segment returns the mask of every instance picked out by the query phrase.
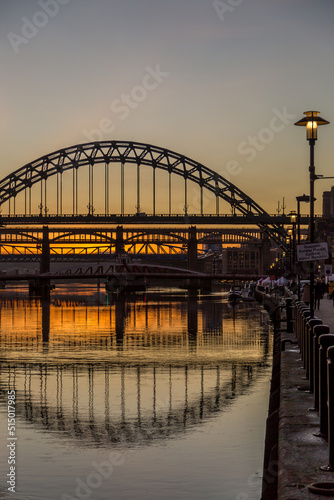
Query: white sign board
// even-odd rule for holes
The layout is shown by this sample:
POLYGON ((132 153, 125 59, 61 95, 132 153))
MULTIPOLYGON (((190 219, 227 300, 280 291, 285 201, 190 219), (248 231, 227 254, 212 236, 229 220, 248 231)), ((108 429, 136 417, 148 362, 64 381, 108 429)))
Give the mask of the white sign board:
POLYGON ((331 276, 332 274, 332 265, 330 264, 326 264, 324 267, 325 275, 327 276, 331 276))
POLYGON ((328 251, 328 242, 324 242, 320 243, 305 244, 297 245, 297 258, 299 262, 304 261, 326 260, 329 256, 328 251))

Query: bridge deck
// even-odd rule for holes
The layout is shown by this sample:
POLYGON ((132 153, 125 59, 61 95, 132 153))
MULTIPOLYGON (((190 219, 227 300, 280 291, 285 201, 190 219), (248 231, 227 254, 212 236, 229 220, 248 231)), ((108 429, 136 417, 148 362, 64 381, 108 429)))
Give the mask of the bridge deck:
MULTIPOLYGON (((205 214, 201 215, 197 214, 157 214, 153 215, 149 214, 109 214, 79 215, 65 214, 59 215, 55 214, 39 215, 11 214, 13 215, 0 215, 0 225, 35 224, 41 225, 60 224, 126 224, 183 224, 187 225, 204 224, 249 224, 253 225, 262 224, 270 224, 289 225, 291 224, 289 215, 256 215, 218 214, 205 214)), ((302 214, 300 220, 300 225, 308 225, 310 216, 302 214)), ((316 218, 322 217, 317 214, 316 218)))

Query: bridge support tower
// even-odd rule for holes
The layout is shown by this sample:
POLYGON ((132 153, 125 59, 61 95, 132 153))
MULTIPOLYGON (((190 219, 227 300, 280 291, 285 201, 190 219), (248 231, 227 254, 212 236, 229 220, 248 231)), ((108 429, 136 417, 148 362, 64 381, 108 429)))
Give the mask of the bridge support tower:
POLYGON ((187 247, 188 247, 188 269, 195 270, 193 271, 198 270, 197 244, 197 231, 196 226, 191 226, 188 231, 188 235, 189 235, 187 247))

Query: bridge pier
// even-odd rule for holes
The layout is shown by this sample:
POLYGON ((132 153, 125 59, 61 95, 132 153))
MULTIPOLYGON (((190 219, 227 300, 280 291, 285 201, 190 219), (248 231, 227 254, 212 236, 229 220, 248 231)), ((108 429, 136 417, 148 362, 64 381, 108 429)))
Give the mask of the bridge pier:
POLYGON ((36 296, 40 297, 44 300, 46 301, 50 301, 50 290, 55 287, 53 286, 55 285, 51 286, 50 281, 49 279, 42 279, 42 280, 37 278, 37 279, 30 280, 28 284, 29 286, 29 296, 36 296))
POLYGON ((40 272, 41 274, 50 272, 50 247, 49 230, 48 226, 43 226, 42 247, 42 252, 40 266, 40 272))
POLYGON ((116 246, 115 250, 116 256, 119 256, 123 254, 124 252, 124 241, 123 230, 123 226, 117 226, 116 231, 116 246))
MULTIPOLYGON (((49 230, 48 226, 43 226, 42 239, 42 243, 41 247, 42 251, 40 263, 40 274, 46 273, 50 273, 50 245, 49 230)), ((47 301, 51 300, 50 299, 50 292, 51 288, 50 279, 37 279, 29 280, 29 295, 36 295, 47 301)))
POLYGON ((196 226, 193 226, 189 227, 188 232, 189 237, 187 245, 188 255, 188 269, 193 270, 198 270, 197 245, 197 231, 196 226))
POLYGON ((49 339, 50 333, 50 300, 42 299, 41 303, 42 311, 42 334, 43 348, 43 352, 47 352, 48 348, 49 339))
POLYGON ((194 347, 197 345, 198 323, 198 304, 197 291, 189 290, 188 294, 187 309, 187 319, 188 335, 189 345, 194 347))
POLYGON ((115 320, 116 338, 116 342, 117 348, 122 350, 123 349, 124 339, 124 321, 126 314, 125 301, 125 297, 121 295, 116 298, 115 307, 115 320))

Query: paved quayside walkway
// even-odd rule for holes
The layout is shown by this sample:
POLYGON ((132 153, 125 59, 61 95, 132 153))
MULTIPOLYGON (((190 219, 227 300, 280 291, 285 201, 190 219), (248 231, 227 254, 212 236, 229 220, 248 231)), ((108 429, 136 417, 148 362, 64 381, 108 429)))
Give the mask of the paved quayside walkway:
MULTIPOLYGON (((328 465, 328 443, 323 439, 313 435, 319 431, 319 417, 317 412, 308 410, 313 407, 314 396, 308 392, 300 391, 296 387, 308 385, 300 356, 299 347, 287 343, 285 351, 281 353, 280 399, 279 420, 278 463, 279 470, 278 477, 278 500, 324 499, 324 496, 311 493, 307 487, 310 483, 319 482, 334 482, 334 472, 324 472, 319 469, 320 465, 328 465)), ((330 326, 330 333, 334 333, 334 311, 333 302, 326 297, 320 301, 320 310, 315 311, 315 317, 321 319, 324 324, 330 326)), ((289 338, 294 341, 296 340, 295 334, 281 332, 281 339, 289 338)))

